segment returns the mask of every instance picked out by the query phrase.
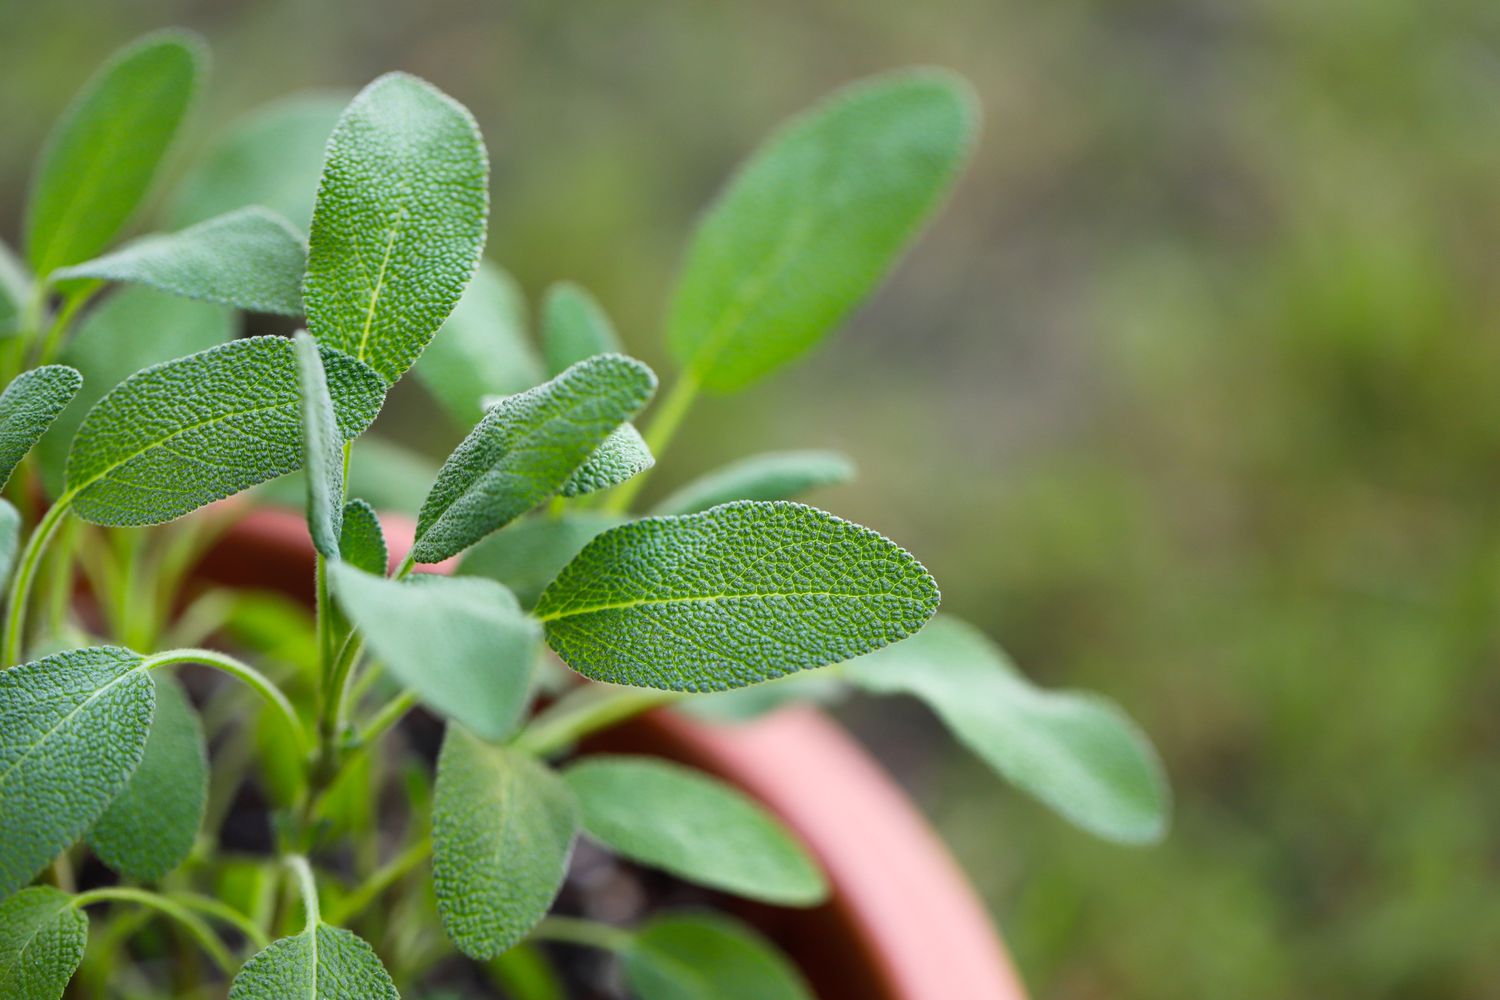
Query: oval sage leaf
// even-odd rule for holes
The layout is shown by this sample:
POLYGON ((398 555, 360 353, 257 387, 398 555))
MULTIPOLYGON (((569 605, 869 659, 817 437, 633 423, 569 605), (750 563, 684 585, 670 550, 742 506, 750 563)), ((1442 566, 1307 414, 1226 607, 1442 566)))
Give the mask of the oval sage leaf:
POLYGON ((277 940, 249 960, 233 979, 228 1000, 399 1000, 399 993, 372 946, 352 932, 319 921, 300 934, 277 940))
POLYGON ((620 353, 622 349, 619 338, 608 316, 591 294, 572 282, 560 282, 550 287, 544 298, 542 308, 542 343, 549 374, 556 375, 577 362, 599 354, 620 353))
POLYGON ((722 915, 705 913, 660 916, 641 928, 624 955, 625 976, 633 994, 642 1000, 813 1000, 811 989, 789 960, 751 929, 722 915))
POLYGON ((661 516, 696 513, 734 500, 772 500, 793 499, 815 488, 845 483, 855 478, 854 464, 845 456, 836 452, 805 450, 767 453, 751 456, 726 465, 690 482, 658 503, 652 512, 661 516))
POLYGON ((795 502, 744 502, 723 505, 698 515, 648 518, 614 528, 593 539, 542 594, 533 613, 545 623, 547 642, 569 666, 591 679, 634 686, 684 691, 722 691, 845 660, 902 639, 919 629, 937 609, 939 594, 934 580, 914 557, 879 533, 795 502))
POLYGON ((21 373, 0 394, 0 486, 4 486, 16 468, 81 388, 83 383, 82 375, 75 369, 62 365, 48 365, 21 373))
POLYGON ((366 501, 357 498, 349 501, 344 505, 339 547, 339 558, 350 565, 367 573, 384 576, 389 568, 389 551, 380 521, 374 508, 366 501))
POLYGON ((39 886, 25 889, 0 902, 0 995, 10 1000, 60 1000, 83 957, 87 943, 89 921, 85 913, 74 905, 74 897, 49 886, 39 886))

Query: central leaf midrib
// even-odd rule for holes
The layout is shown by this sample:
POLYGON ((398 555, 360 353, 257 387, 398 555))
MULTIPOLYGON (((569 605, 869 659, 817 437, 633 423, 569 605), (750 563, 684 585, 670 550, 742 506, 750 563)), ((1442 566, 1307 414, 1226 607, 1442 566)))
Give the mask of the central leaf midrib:
POLYGON ((845 592, 821 590, 765 592, 752 591, 707 595, 692 595, 657 598, 642 598, 625 601, 596 604, 581 608, 560 610, 537 617, 543 622, 612 610, 626 610, 637 607, 685 603, 710 603, 747 598, 834 597, 857 599, 879 598, 884 597, 916 604, 925 603, 923 599, 886 592, 845 592))

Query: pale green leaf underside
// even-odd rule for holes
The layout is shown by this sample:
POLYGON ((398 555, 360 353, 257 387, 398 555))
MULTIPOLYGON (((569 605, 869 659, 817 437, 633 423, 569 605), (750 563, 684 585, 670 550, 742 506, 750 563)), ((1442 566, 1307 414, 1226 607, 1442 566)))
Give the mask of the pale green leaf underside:
POLYGON ((767 453, 748 457, 726 465, 690 482, 661 501, 653 509, 653 514, 670 515, 695 513, 735 500, 773 500, 794 499, 813 489, 847 482, 855 478, 854 464, 845 456, 836 452, 806 450, 767 453))
POLYGON ((343 436, 340 431, 320 351, 316 341, 303 331, 294 336, 300 390, 304 457, 303 466, 307 486, 306 513, 311 537, 317 552, 330 559, 339 559, 344 496, 343 465, 343 436))
POLYGON ((453 578, 420 574, 402 581, 390 580, 345 564, 329 566, 330 580, 342 610, 360 629, 373 652, 400 683, 416 692, 426 705, 489 740, 500 741, 512 732, 526 705, 540 643, 540 625, 520 611, 514 596, 497 582, 475 577, 453 578))
POLYGON ((523 940, 548 912, 564 880, 578 822, 578 806, 568 786, 546 765, 524 753, 484 743, 450 724, 438 765, 433 822, 433 873, 440 914, 449 937, 465 955, 487 961, 523 940))
POLYGON ((556 375, 579 361, 599 354, 622 352, 619 338, 609 318, 597 301, 584 289, 570 282, 561 282, 550 287, 544 297, 542 309, 542 338, 543 350, 549 374, 556 375))
POLYGON ((1163 836, 1170 815, 1169 789, 1159 761, 1147 737, 1115 704, 1089 694, 1044 691, 1030 684, 986 637, 963 623, 944 617, 936 620, 908 642, 847 664, 846 677, 866 688, 881 693, 906 693, 920 698, 940 716, 955 736, 992 768, 1081 827, 1108 839, 1130 843, 1150 843, 1163 836))
POLYGON ((719 914, 703 913, 658 917, 640 930, 625 955, 625 976, 634 996, 642 1000, 814 1000, 810 988, 790 962, 750 928, 719 914))
POLYGON ((180 865, 191 852, 204 816, 208 786, 208 758, 201 724, 181 685, 169 673, 154 674, 156 709, 141 761, 124 788, 88 833, 88 843, 96 855, 114 870, 139 881, 156 881, 180 865))
MULTIPOLYGON (((285 338, 259 337, 239 340, 138 372, 117 386, 92 409, 78 431, 67 464, 67 484, 76 514, 102 525, 139 525, 161 523, 300 467, 303 459, 300 389, 293 342, 285 338)), ((385 385, 374 371, 337 351, 324 351, 323 361, 343 440, 352 439, 373 420, 383 401, 385 385)))
POLYGON ((420 513, 413 552, 418 562, 438 562, 455 554, 528 511, 561 489, 613 431, 640 409, 655 391, 655 377, 644 364, 621 355, 602 355, 583 361, 542 385, 507 398, 493 407, 446 461, 420 513))
POLYGON ((115 55, 80 92, 50 135, 33 176, 26 219, 26 242, 29 260, 36 274, 46 278, 54 269, 95 256, 117 234, 141 202, 190 105, 206 54, 198 37, 182 32, 162 32, 148 35, 115 55))
POLYGON ((623 424, 609 435, 595 452, 558 491, 565 497, 576 497, 616 486, 653 467, 656 462, 647 444, 632 424, 623 424))
POLYGON ((708 389, 725 392, 744 387, 809 350, 875 286, 952 183, 973 141, 977 118, 969 90, 961 80, 939 71, 906 71, 867 80, 847 88, 783 127, 742 169, 715 202, 694 237, 669 311, 668 340, 675 357, 708 389))
POLYGON ((458 569, 459 574, 486 577, 506 585, 525 607, 532 607, 545 588, 588 542, 605 530, 623 522, 624 518, 596 512, 578 511, 565 513, 562 517, 538 516, 517 522, 483 540, 466 553, 458 569))
POLYGON ((378 576, 385 575, 389 567, 389 551, 379 519, 374 508, 364 500, 356 498, 347 502, 343 509, 343 520, 339 546, 339 556, 343 561, 356 568, 378 576))
POLYGON ((569 666, 594 680, 667 690, 704 691, 733 688, 848 659, 902 639, 919 629, 935 611, 940 597, 933 579, 913 556, 880 534, 817 509, 794 503, 744 501, 681 517, 648 518, 609 530, 592 540, 543 593, 534 612, 545 623, 548 643, 569 666))
POLYGON ((0 898, 26 885, 54 857, 84 834, 115 798, 141 760, 153 718, 154 688, 139 655, 120 647, 97 647, 60 653, 0 672, 0 898))
POLYGON ((321 341, 369 364, 389 382, 397 380, 413 363, 452 310, 475 271, 483 247, 488 209, 488 160, 478 129, 465 108, 426 82, 400 72, 382 76, 361 91, 342 116, 331 137, 311 226, 307 271, 303 289, 309 329, 321 341))
POLYGON ((583 828, 590 836, 629 860, 663 870, 691 882, 752 899, 781 905, 811 906, 825 899, 827 888, 819 868, 803 848, 769 813, 742 793, 702 773, 674 764, 646 757, 592 756, 569 768, 563 775, 580 802, 583 828))
POLYGON ((301 934, 277 940, 249 960, 235 977, 229 993, 230 1000, 399 1000, 399 993, 371 946, 352 932, 320 922, 301 934))
POLYGON ((0 902, 0 996, 10 1000, 60 1000, 82 959, 87 944, 88 919, 85 913, 73 905, 73 897, 49 886, 39 886, 23 890, 0 902))
POLYGON ((89 279, 139 284, 190 299, 213 302, 251 311, 297 316, 302 314, 301 283, 307 255, 300 234, 284 219, 259 206, 236 210, 175 233, 144 236, 109 254, 53 272, 54 281, 89 279))
POLYGON ((7 500, 0 498, 0 588, 8 584, 18 550, 21 524, 21 517, 16 507, 7 500))
POLYGON ((21 373, 0 394, 0 486, 4 486, 19 464, 81 388, 84 379, 76 369, 62 365, 48 365, 21 373))

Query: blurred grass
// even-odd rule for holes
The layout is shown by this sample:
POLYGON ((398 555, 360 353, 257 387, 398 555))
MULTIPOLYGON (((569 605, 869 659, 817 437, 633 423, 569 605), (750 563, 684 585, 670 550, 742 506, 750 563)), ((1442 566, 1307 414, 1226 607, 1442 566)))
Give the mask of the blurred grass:
POLYGON ((206 33, 218 57, 211 91, 185 155, 231 115, 298 86, 356 85, 390 67, 425 74, 476 110, 496 164, 491 253, 536 293, 556 277, 581 280, 611 309, 634 352, 663 364, 655 330, 685 232, 723 176, 775 121, 847 79, 898 64, 952 65, 977 83, 988 115, 983 147, 954 204, 884 291, 812 363, 737 400, 705 403, 669 457, 653 493, 726 458, 769 447, 842 447, 858 460, 863 480, 818 502, 888 532, 919 553, 943 582, 947 607, 985 626, 1046 683, 1100 688, 1125 704, 1158 739, 1175 779, 1178 823, 1162 848, 1125 852, 1078 835, 958 757, 913 709, 862 705, 850 716, 927 803, 990 901, 1037 996, 1069 998, 1479 998, 1500 995, 1500 732, 1495 613, 1500 596, 1500 100, 1500 7, 1467 0, 1435 6, 1408 0, 1131 0, 691 3, 515 3, 69 2, 0 1, 0 115, 0 233, 16 234, 27 165, 51 118, 99 58, 142 29, 182 22, 206 33))

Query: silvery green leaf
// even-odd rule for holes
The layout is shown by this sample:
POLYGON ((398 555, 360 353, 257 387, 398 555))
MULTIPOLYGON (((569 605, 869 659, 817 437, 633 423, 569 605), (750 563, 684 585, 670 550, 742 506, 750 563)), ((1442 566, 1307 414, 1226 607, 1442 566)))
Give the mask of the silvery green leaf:
POLYGON ((579 361, 600 354, 623 352, 620 340, 609 318, 597 301, 584 289, 570 282, 561 282, 550 287, 545 296, 542 308, 542 343, 549 374, 556 375, 579 361))
POLYGON ((559 517, 535 517, 519 521, 481 541, 465 554, 458 570, 459 574, 486 577, 502 583, 515 593, 524 608, 533 606, 543 590, 589 541, 603 531, 622 523, 623 517, 588 511, 570 511, 559 517))
POLYGON ((609 435, 589 459, 578 469, 559 491, 564 497, 576 497, 616 486, 653 467, 655 459, 645 441, 633 425, 627 423, 622 425, 609 435))
POLYGON ((853 463, 844 455, 834 452, 808 450, 766 453, 752 456, 733 462, 692 481, 659 502, 653 510, 654 514, 669 515, 696 513, 734 500, 773 500, 794 499, 815 488, 848 482, 856 475, 853 463))
POLYGON ((404 73, 390 73, 379 78, 359 93, 340 119, 330 140, 309 238, 308 264, 303 290, 309 330, 322 342, 369 364, 391 384, 409 368, 451 312, 474 273, 484 244, 488 208, 487 157, 477 126, 465 108, 429 84, 404 73))
POLYGON ((350 931, 319 922, 299 934, 278 940, 251 958, 236 975, 230 988, 229 1000, 399 1000, 399 994, 387 971, 369 944, 350 931))
POLYGON ((373 507, 364 500, 356 498, 349 501, 344 505, 339 548, 340 558, 350 565, 367 573, 383 576, 387 573, 389 562, 389 551, 379 519, 373 507))
POLYGON ((145 285, 176 296, 228 305, 250 311, 298 316, 302 314, 301 284, 306 258, 302 237, 286 220, 261 207, 247 207, 224 214, 175 233, 146 235, 113 252, 54 272, 53 281, 88 279, 145 285))
POLYGON ((89 921, 85 913, 73 904, 75 898, 48 885, 24 889, 0 902, 0 995, 10 1000, 61 1000, 73 975, 82 960, 87 943, 89 921))
POLYGON ((963 623, 946 617, 935 620, 908 642, 846 664, 847 678, 876 693, 908 693, 921 699, 940 716, 954 735, 993 769, 1082 828, 1109 839, 1127 843, 1152 843, 1164 835, 1170 811, 1169 791, 1161 765, 1147 737, 1115 704, 1097 696, 1072 692, 1049 692, 1031 685, 986 637, 963 623))
POLYGON ((639 931, 624 957, 626 980, 634 996, 642 1000, 813 1000, 812 991, 795 967, 768 942, 746 926, 716 913, 658 916, 639 931))
POLYGON ((303 453, 303 465, 307 486, 306 511, 311 537, 318 552, 328 559, 339 559, 344 499, 343 463, 343 436, 340 431, 319 348, 316 341, 304 331, 294 336, 301 402, 303 453))
POLYGON ((545 623, 547 642, 569 666, 592 679, 635 686, 685 691, 722 691, 845 660, 908 637, 935 612, 940 595, 932 578, 914 557, 880 534, 817 509, 794 503, 742 501, 687 516, 648 518, 613 528, 594 538, 542 594, 533 613, 545 623))
POLYGON ((0 487, 6 484, 16 468, 81 388, 83 380, 79 371, 64 365, 48 365, 20 373, 0 394, 0 487))

